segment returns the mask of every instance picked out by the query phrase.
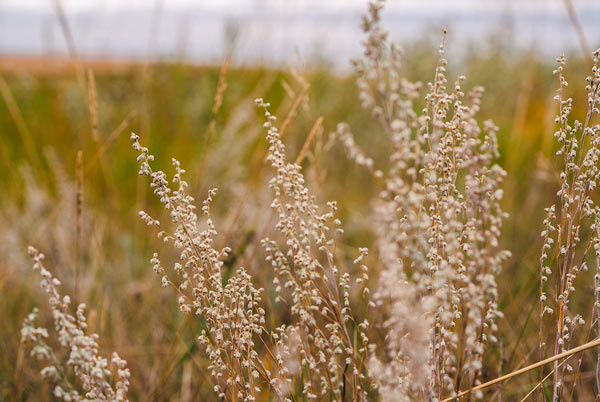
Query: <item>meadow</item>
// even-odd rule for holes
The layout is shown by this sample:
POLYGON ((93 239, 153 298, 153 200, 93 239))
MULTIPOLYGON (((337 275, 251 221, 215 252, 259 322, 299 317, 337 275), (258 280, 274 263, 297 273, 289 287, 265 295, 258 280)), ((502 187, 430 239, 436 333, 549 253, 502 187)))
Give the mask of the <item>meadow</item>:
MULTIPOLYGON (((388 156, 394 142, 371 109, 365 109, 357 74, 333 72, 323 65, 304 69, 239 68, 226 61, 219 67, 199 67, 181 63, 130 65, 115 70, 83 61, 53 71, 28 67, 27 62, 0 72, 0 236, 0 400, 53 400, 54 384, 39 374, 45 364, 30 357, 31 346, 22 342, 21 324, 34 307, 39 308, 38 324, 51 330, 55 323, 28 254, 28 245, 45 254, 44 267, 62 282, 60 292, 71 296, 73 306, 86 303, 87 334, 98 333, 101 355, 116 351, 130 370, 129 400, 237 400, 238 395, 215 392, 212 361, 197 337, 211 325, 208 314, 185 314, 176 286, 165 285, 153 256, 159 252, 161 264, 170 268, 181 253, 159 237, 138 214, 141 209, 162 222, 170 221, 147 178, 138 176, 140 147, 148 148, 153 171, 176 172, 170 159, 175 157, 186 171, 187 192, 195 198, 199 216, 210 188, 218 188, 210 206, 210 218, 219 233, 209 242, 216 251, 228 246, 230 252, 220 254, 223 283, 239 274, 238 267, 244 267, 254 287, 264 289, 260 303, 265 326, 269 331, 297 320, 285 302, 278 301, 276 251, 262 240, 267 238, 295 250, 277 224, 288 219, 273 211, 272 177, 294 177, 297 172, 271 168, 279 156, 270 148, 283 141, 287 160, 301 166, 305 186, 324 211, 329 200, 338 201, 335 215, 344 231, 335 239, 335 263, 353 278, 348 297, 356 323, 348 324, 350 344, 360 344, 358 322, 369 317, 368 342, 383 346, 391 337, 385 318, 394 315, 393 303, 373 306, 366 313, 355 278, 362 278, 360 264, 368 265, 369 275, 364 280, 375 294, 387 262, 377 225, 378 196, 387 188, 363 159, 347 156, 347 149, 365 152, 378 170, 393 171, 395 161, 388 156), (344 147, 341 124, 347 123, 356 144, 344 147), (276 115, 277 137, 266 140, 270 115, 276 115), (269 103, 267 119, 257 97, 269 103)), ((564 147, 555 139, 559 106, 554 98, 560 85, 554 64, 498 42, 483 54, 474 50, 457 62, 446 53, 449 93, 459 75, 467 77, 460 85, 466 93, 480 84, 484 88, 476 120, 492 119, 497 128, 498 155, 494 162, 505 170, 498 206, 507 213, 498 236, 498 249, 509 250, 511 255, 498 257, 494 303, 502 314, 495 318, 497 340, 476 370, 466 367, 464 378, 451 372, 455 392, 491 380, 555 354, 552 346, 543 355, 539 349, 540 337, 552 339, 557 324, 550 312, 540 330, 540 256, 547 237, 541 237, 549 205, 565 206, 557 193, 563 185, 563 159, 555 154, 564 147)), ((595 258, 584 253, 582 258, 590 268, 577 274, 568 308, 586 321, 569 333, 570 349, 597 338, 595 258)), ((487 388, 478 396, 486 400, 519 401, 535 388, 530 400, 552 400, 554 393, 552 373, 567 366, 560 360, 487 388)), ((597 349, 590 349, 570 357, 558 400, 597 400, 597 349)), ((409 82, 436 82, 440 56, 437 43, 422 42, 405 46, 401 66, 394 65, 409 82)), ((568 120, 586 121, 588 97, 585 87, 591 64, 577 54, 568 55, 564 75, 570 85, 565 90, 575 106, 568 120)), ((271 392, 267 385, 252 393, 258 400, 275 400, 277 392, 288 392, 294 400, 308 400, 310 368, 300 367, 287 388, 271 392)), ((427 400, 421 389, 386 383, 375 377, 367 383, 382 383, 369 390, 368 400, 383 398, 390 389, 400 392, 387 400, 427 400)), ((316 400, 360 400, 360 375, 350 376, 342 366, 343 392, 330 388, 316 400)), ((581 229, 581 244, 597 248, 594 225, 581 229)), ((427 85, 415 89, 414 110, 427 108, 427 85)), ((417 314, 424 296, 412 296, 417 305, 401 314, 417 314)), ((411 367, 407 381, 419 386, 418 368, 411 367)), ((453 396, 442 378, 438 398, 453 396)), ((417 266, 405 264, 409 283, 416 277, 417 266)), ((260 371, 278 372, 276 363, 268 361, 260 371)), ((459 172, 455 179, 461 189, 467 179, 459 172)), ((557 301, 560 295, 549 288, 548 299, 557 301)), ((596 145, 583 142, 580 153, 596 145)), ((592 113, 591 127, 599 122, 597 114, 592 113)), ((260 356, 267 354, 268 347, 258 346, 260 356)), ((598 198, 592 189, 590 203, 598 198)), ((403 257, 415 263, 418 256, 403 257)), ((457 346, 458 355, 467 346, 457 346)), ((66 374, 74 382, 77 374, 66 374)))

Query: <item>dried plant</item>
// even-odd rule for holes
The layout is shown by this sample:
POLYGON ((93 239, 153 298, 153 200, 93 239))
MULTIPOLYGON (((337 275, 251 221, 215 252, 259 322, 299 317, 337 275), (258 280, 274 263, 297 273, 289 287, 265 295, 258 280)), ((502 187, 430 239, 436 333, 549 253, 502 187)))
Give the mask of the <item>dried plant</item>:
MULTIPOLYGON (((335 400, 344 401, 347 388, 352 391, 352 400, 366 400, 367 391, 364 373, 368 342, 367 331, 369 324, 366 319, 358 323, 352 311, 350 297, 351 278, 349 273, 342 271, 336 256, 336 235, 342 232, 340 220, 335 217, 337 206, 335 202, 328 202, 329 212, 320 214, 314 198, 306 187, 298 164, 286 162, 285 148, 274 124, 275 118, 268 110, 269 104, 257 98, 257 105, 265 110, 267 138, 270 145, 268 159, 277 174, 269 183, 275 195, 271 206, 278 214, 277 228, 285 238, 285 247, 268 238, 262 241, 276 274, 274 284, 281 300, 289 294, 288 306, 295 321, 286 328, 298 334, 300 341, 297 347, 302 367, 306 368, 307 375, 303 377, 303 393, 307 399, 316 399, 332 393, 335 400), (351 334, 352 329, 358 333, 358 340, 353 341, 351 334)), ((366 309, 368 307, 368 268, 361 263, 368 252, 366 248, 361 248, 359 257, 353 263, 360 264, 360 277, 356 279, 363 287, 362 293, 366 309)))
MULTIPOLYGON (((173 287, 178 294, 181 312, 203 316, 205 327, 198 339, 211 361, 209 368, 215 384, 214 388, 219 396, 231 400, 254 400, 266 387, 271 389, 280 400, 290 400, 286 395, 293 391, 292 376, 298 376, 301 381, 303 395, 308 399, 315 399, 331 393, 336 400, 342 401, 350 395, 355 400, 366 400, 367 319, 358 323, 351 310, 349 273, 340 271, 335 253, 335 235, 341 232, 339 220, 335 218, 336 203, 329 202, 329 212, 320 214, 313 198, 305 186, 300 166, 286 161, 284 146, 273 123, 275 119, 267 110, 268 104, 258 99, 258 106, 265 108, 267 139, 270 144, 268 159, 277 173, 270 183, 275 195, 271 205, 279 215, 277 227, 285 238, 285 249, 276 240, 266 239, 262 241, 276 275, 274 280, 279 300, 292 299, 287 301, 293 321, 270 330, 265 325, 265 311, 261 305, 261 289, 254 288, 250 275, 240 267, 232 278, 224 280, 222 270, 229 249, 215 250, 212 245, 217 232, 210 218, 210 205, 217 190, 210 190, 208 197, 203 203, 202 211, 206 218, 206 229, 200 230, 193 198, 187 192, 187 184, 183 179, 184 171, 177 160, 173 159, 175 188, 171 188, 164 172, 152 170, 150 164, 154 158, 140 143, 137 135, 131 134, 134 149, 139 152, 140 175, 152 177, 151 186, 170 216, 174 229, 170 232, 162 228, 161 223, 142 210, 140 216, 148 226, 159 226, 158 236, 179 250, 181 261, 174 264, 172 272, 164 269, 156 252, 151 261, 155 272, 162 276, 162 285, 173 287), (256 340, 264 347, 265 353, 261 356, 256 340), (272 364, 278 370, 273 374, 266 368, 272 364), (357 341, 351 334, 356 331, 357 341), (295 365, 298 369, 289 371, 295 365)), ((361 249, 355 263, 360 265, 360 277, 356 281, 362 284, 362 293, 366 305, 368 298, 368 268, 360 263, 367 254, 367 249, 361 249)))
MULTIPOLYGON (((558 92, 554 99, 559 103, 559 113, 554 122, 559 126, 554 135, 561 146, 555 155, 562 157, 563 169, 560 174, 561 187, 557 194, 560 200, 559 208, 553 205, 545 209, 547 215, 542 233, 543 245, 540 261, 540 335, 539 355, 542 359, 546 352, 546 336, 544 330, 544 315, 551 315, 554 322, 551 326, 555 329, 552 352, 556 355, 571 348, 575 329, 583 325, 585 321, 581 315, 570 310, 569 305, 572 295, 575 290, 575 280, 581 272, 588 270, 588 253, 593 247, 596 257, 596 271, 600 270, 598 263, 600 256, 600 208, 591 197, 600 176, 598 161, 600 154, 600 125, 592 123, 600 113, 600 49, 594 52, 592 72, 586 81, 587 101, 588 107, 584 122, 574 120, 571 124, 570 119, 574 100, 566 95, 567 82, 564 73, 566 62, 564 55, 557 59, 558 66, 554 72, 558 76, 559 84, 558 92), (553 276, 554 280, 553 286, 545 284, 553 276)), ((559 367, 555 361, 553 372, 553 401, 560 401, 565 389, 565 373, 574 371, 569 362, 559 367)))
POLYGON ((60 296, 58 289, 60 283, 43 265, 44 255, 31 246, 28 252, 34 262, 33 269, 40 272, 41 280, 41 288, 47 294, 60 346, 68 352, 68 359, 64 363, 47 341, 49 334, 47 328, 37 327, 35 323, 38 313, 36 308, 28 315, 24 322, 21 332, 21 342, 33 344, 31 356, 49 364, 41 370, 41 375, 55 384, 53 393, 55 397, 65 401, 127 401, 130 373, 125 360, 121 359, 115 351, 112 356, 113 371, 109 370, 109 361, 98 353, 98 334, 86 334, 87 322, 84 312, 86 307, 84 303, 78 306, 75 317, 70 312, 70 296, 60 296), (74 384, 71 380, 70 370, 75 374, 78 384, 74 384))
MULTIPOLYGON (((285 368, 280 364, 278 368, 279 380, 267 369, 257 351, 256 340, 269 347, 270 333, 265 327, 265 312, 260 303, 262 290, 255 288, 249 275, 244 268, 239 268, 231 278, 223 280, 223 260, 231 250, 227 247, 219 251, 212 246, 217 231, 210 217, 210 205, 217 189, 210 190, 207 198, 203 203, 202 212, 206 219, 206 229, 200 229, 193 197, 187 193, 188 184, 183 178, 184 171, 177 160, 172 160, 175 171, 172 181, 175 187, 171 189, 164 171, 153 171, 150 165, 154 158, 145 147, 140 146, 138 135, 131 134, 134 150, 139 151, 140 175, 152 177, 151 186, 170 216, 174 230, 169 232, 160 226, 160 222, 141 210, 139 214, 147 225, 159 227, 158 236, 173 245, 179 252, 180 262, 174 263, 172 270, 166 271, 162 265, 156 252, 151 260, 154 271, 162 277, 162 286, 172 286, 179 296, 180 310, 185 314, 196 314, 205 320, 204 328, 198 338, 211 362, 208 368, 213 378, 215 391, 219 397, 234 400, 254 401, 262 389, 263 381, 274 390, 280 400, 285 400, 281 389, 287 388, 277 382, 285 382, 285 368)), ((279 363, 281 359, 276 359, 274 363, 279 363)))
POLYGON ((493 162, 497 158, 496 127, 487 120, 482 129, 476 119, 483 89, 477 86, 468 96, 468 104, 461 88, 462 76, 457 79, 450 91, 447 84, 443 42, 440 47, 438 64, 421 112, 414 106, 421 86, 401 77, 401 53, 380 25, 380 13, 384 2, 377 1, 372 3, 362 25, 367 35, 364 60, 355 61, 362 104, 382 125, 391 146, 390 167, 385 173, 372 167, 371 159, 354 149, 344 125, 338 129, 351 158, 364 165, 385 183, 375 210, 379 249, 384 268, 375 297, 379 306, 388 310, 383 326, 388 332, 383 361, 372 359, 373 373, 383 396, 390 395, 391 387, 399 399, 439 399, 446 393, 457 393, 463 386, 472 387, 480 382, 485 354, 489 345, 495 343, 498 317, 496 277, 509 253, 500 249, 499 240, 502 222, 506 215, 501 209, 503 170, 493 162), (405 313, 409 307, 418 318, 407 317, 405 313), (427 349, 422 343, 422 339, 430 339, 427 349))

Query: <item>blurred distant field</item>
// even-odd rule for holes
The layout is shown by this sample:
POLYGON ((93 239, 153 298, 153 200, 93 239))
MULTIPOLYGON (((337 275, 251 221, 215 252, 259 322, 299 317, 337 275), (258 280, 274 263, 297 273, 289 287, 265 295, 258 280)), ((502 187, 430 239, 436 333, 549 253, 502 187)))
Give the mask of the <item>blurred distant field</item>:
MULTIPOLYGON (((88 304, 91 329, 101 334, 101 346, 118 352, 128 361, 132 374, 132 400, 183 400, 191 394, 194 400, 217 400, 207 379, 206 362, 195 341, 197 322, 178 313, 176 298, 161 286, 149 263, 153 250, 171 253, 146 230, 136 211, 158 212, 158 204, 137 172, 136 157, 128 139, 131 132, 137 133, 156 156, 157 166, 168 170, 171 156, 179 159, 187 171, 192 194, 201 200, 209 188, 220 188, 212 211, 222 242, 233 248, 225 269, 244 265, 270 300, 274 299, 270 273, 259 243, 273 228, 269 210, 268 171, 264 161, 267 145, 254 99, 260 97, 270 102, 279 122, 289 121, 283 136, 290 158, 296 158, 316 122, 322 117, 322 124, 302 163, 309 184, 321 201, 337 199, 345 226, 344 243, 347 247, 372 246, 374 234, 368 230, 372 194, 379 190, 369 175, 346 158, 339 144, 329 138, 339 122, 349 122, 359 144, 376 157, 384 154, 387 146, 372 119, 361 109, 354 77, 316 68, 305 71, 190 66, 183 64, 125 64, 116 66, 98 61, 77 66, 69 61, 0 59, 0 318, 0 400, 50 400, 49 385, 41 380, 37 363, 28 358, 19 338, 19 327, 29 310, 45 304, 26 252, 30 243, 44 252, 54 273, 64 281, 64 289, 75 295, 75 271, 80 270, 80 289, 75 301, 88 304), (82 230, 77 234, 76 162, 78 151, 82 151, 82 230), (97 127, 90 109, 90 71, 96 87, 97 127), (215 107, 215 94, 222 94, 222 104, 215 107), (298 102, 297 114, 288 114, 298 102)), ((504 247, 514 254, 498 278, 501 310, 505 313, 500 325, 502 371, 508 372, 536 360, 540 238, 543 207, 555 201, 558 184, 553 133, 556 107, 552 99, 557 85, 552 74, 553 65, 524 53, 509 53, 501 47, 483 54, 473 52, 456 64, 448 53, 450 78, 463 74, 468 76, 464 87, 485 86, 480 120, 491 118, 499 127, 500 163, 508 172, 505 185, 504 209, 511 214, 504 232, 504 247)), ((435 44, 419 43, 406 49, 404 71, 408 79, 431 82, 437 54, 435 44)), ((576 103, 585 104, 584 83, 588 64, 574 56, 569 59, 568 77, 576 103)), ((513 380, 504 392, 504 400, 515 400, 538 382, 536 371, 513 380)), ((579 277, 581 291, 572 308, 591 299, 592 271, 579 277)), ((376 252, 369 256, 377 279, 376 252)), ((41 321, 51 326, 48 315, 41 321)))

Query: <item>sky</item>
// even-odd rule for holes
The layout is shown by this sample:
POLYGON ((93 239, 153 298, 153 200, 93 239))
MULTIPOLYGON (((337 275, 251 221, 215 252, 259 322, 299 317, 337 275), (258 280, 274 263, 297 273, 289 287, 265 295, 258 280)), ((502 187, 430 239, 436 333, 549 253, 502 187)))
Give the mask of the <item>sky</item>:
MULTIPOLYGON (((360 15, 366 9, 365 0, 84 0, 60 0, 74 35, 78 53, 84 57, 144 60, 153 59, 182 59, 196 63, 220 63, 232 38, 235 37, 234 62, 240 64, 273 63, 281 65, 315 61, 347 66, 347 60, 360 54, 360 15)), ((442 26, 449 29, 449 50, 455 45, 457 53, 472 45, 484 48, 491 37, 500 35, 518 49, 533 49, 549 57, 578 48, 578 39, 568 18, 563 0, 388 0, 383 21, 394 39, 406 43, 440 33, 442 26)), ((68 51, 54 9, 55 0, 0 0, 0 56, 64 56, 68 51)), ((571 0, 592 47, 600 47, 600 0, 571 0)))
MULTIPOLYGON (((287 11, 310 8, 323 11, 338 11, 344 9, 363 10, 365 0, 210 0, 80 0, 60 0, 66 10, 75 11, 113 10, 146 7, 151 7, 159 3, 168 8, 177 8, 184 9, 198 7, 221 10, 225 10, 233 8, 267 8, 287 11)), ((392 10, 413 10, 434 12, 439 11, 446 11, 503 10, 507 8, 523 11, 561 11, 565 8, 563 0, 423 0, 388 0, 386 7, 392 10)), ((0 0, 0 6, 32 10, 51 10, 54 0, 0 0)), ((596 3, 596 8, 600 8, 597 0, 573 0, 575 7, 592 6, 596 3)))

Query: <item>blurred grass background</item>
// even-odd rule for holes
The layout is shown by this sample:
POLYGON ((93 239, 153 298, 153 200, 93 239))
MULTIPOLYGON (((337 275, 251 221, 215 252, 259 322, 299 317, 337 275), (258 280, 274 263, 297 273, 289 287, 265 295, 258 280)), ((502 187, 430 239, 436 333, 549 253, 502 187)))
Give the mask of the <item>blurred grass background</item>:
MULTIPOLYGON (((373 198, 380 189, 367 172, 347 161, 339 144, 332 143, 329 136, 339 122, 349 122, 358 143, 374 157, 376 165, 386 160, 386 143, 375 122, 361 110, 354 76, 317 67, 301 72, 263 68, 248 69, 193 66, 182 64, 135 65, 113 71, 90 64, 79 69, 94 71, 97 99, 98 135, 94 139, 89 108, 89 84, 70 67, 46 72, 28 68, 2 70, 0 81, 0 189, 0 320, 0 400, 51 400, 49 386, 40 379, 38 364, 29 359, 20 343, 19 327, 34 306, 46 306, 26 253, 26 245, 33 244, 47 255, 47 267, 63 280, 63 292, 74 294, 76 266, 82 273, 76 302, 87 302, 91 329, 100 333, 103 351, 118 350, 132 371, 132 400, 216 400, 207 379, 206 364, 194 339, 198 323, 179 314, 176 299, 169 290, 163 290, 149 263, 153 250, 170 253, 140 221, 136 212, 142 209, 161 216, 145 179, 139 177, 128 134, 135 131, 155 155, 158 167, 169 170, 171 156, 179 159, 187 170, 193 196, 202 200, 209 188, 221 188, 213 208, 221 245, 228 244, 234 251, 226 266, 246 266, 257 282, 271 296, 270 277, 259 242, 274 226, 269 217, 270 194, 266 182, 270 174, 263 161, 266 149, 261 116, 253 104, 256 96, 270 101, 281 125, 297 102, 299 106, 284 136, 290 160, 296 157, 316 121, 323 116, 322 126, 303 164, 310 185, 322 200, 337 199, 346 231, 344 241, 348 247, 373 246, 373 235, 368 228, 373 198), (79 150, 83 156, 83 226, 77 251, 75 160, 79 150), (220 75, 227 79, 220 109, 213 109, 220 75), (215 131, 208 135, 211 121, 215 131)), ((486 87, 479 120, 492 119, 499 127, 500 163, 507 171, 504 204, 510 215, 504 230, 504 246, 514 254, 499 278, 500 306, 505 315, 501 323, 500 368, 490 368, 490 378, 536 360, 540 239, 543 208, 555 202, 559 170, 554 154, 555 83, 552 64, 537 58, 534 53, 508 53, 500 42, 483 54, 473 50, 457 65, 448 54, 450 81, 460 73, 468 76, 464 88, 480 85, 486 87)), ((431 81, 437 55, 436 44, 421 42, 406 47, 404 73, 410 80, 431 81)), ((577 118, 584 112, 587 63, 575 56, 569 58, 567 75, 577 118)), ((572 310, 592 314, 593 271, 579 276, 579 297, 572 302, 572 310)), ((512 380, 502 392, 507 401, 523 395, 537 383, 537 372, 512 380)), ((584 360, 580 382, 586 383, 592 370, 584 360)), ((377 272, 377 256, 373 250, 370 260, 372 269, 377 272)))

